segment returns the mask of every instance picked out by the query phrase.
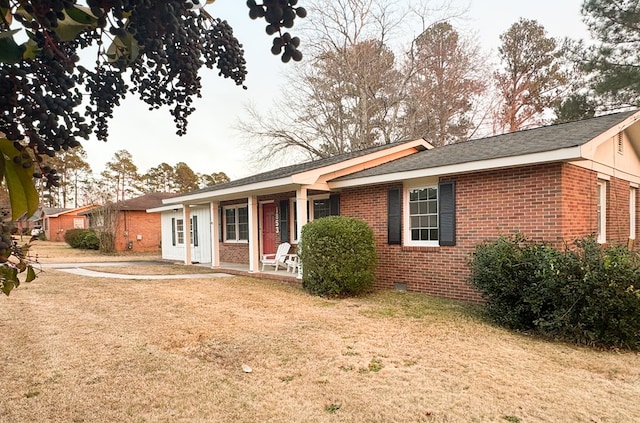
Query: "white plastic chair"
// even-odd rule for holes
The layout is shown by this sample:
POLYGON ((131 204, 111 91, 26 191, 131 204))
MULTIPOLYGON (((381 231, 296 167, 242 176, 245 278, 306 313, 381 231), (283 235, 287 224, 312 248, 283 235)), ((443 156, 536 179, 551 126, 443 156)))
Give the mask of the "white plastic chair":
POLYGON ((290 243, 284 242, 279 245, 275 254, 267 254, 263 255, 261 260, 262 266, 262 272, 267 265, 275 267, 275 271, 277 271, 279 266, 287 266, 286 261, 288 257, 288 252, 290 248, 290 243))
POLYGON ((287 272, 289 272, 296 273, 298 268, 298 256, 295 254, 290 254, 285 263, 287 266, 287 272))

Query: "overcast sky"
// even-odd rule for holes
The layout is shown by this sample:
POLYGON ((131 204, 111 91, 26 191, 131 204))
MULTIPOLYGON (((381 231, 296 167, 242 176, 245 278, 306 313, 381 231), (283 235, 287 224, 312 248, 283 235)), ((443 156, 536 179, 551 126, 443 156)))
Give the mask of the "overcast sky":
MULTIPOLYGON (((246 116, 245 107, 252 102, 260 112, 267 110, 283 83, 283 73, 291 71, 291 64, 282 64, 278 56, 273 56, 269 50, 273 39, 264 33, 264 20, 251 21, 248 17, 248 9, 243 0, 218 0, 207 8, 210 14, 227 20, 231 25, 237 38, 243 43, 248 67, 247 90, 238 87, 230 80, 222 79, 212 70, 203 74, 203 97, 195 102, 197 111, 189 117, 188 134, 182 137, 175 135, 174 122, 168 110, 148 111, 144 103, 131 96, 115 112, 110 124, 110 139, 105 143, 92 139, 83 142, 91 168, 98 175, 117 150, 127 149, 131 154, 141 173, 163 162, 173 165, 183 160, 195 171, 201 173, 224 172, 234 180, 262 170, 251 167, 246 146, 233 128, 238 120, 246 116)), ((581 0, 548 0, 526 1, 500 0, 458 0, 461 7, 468 6, 464 19, 457 24, 475 32, 483 48, 494 53, 499 43, 499 35, 520 18, 536 19, 552 37, 586 38, 588 34, 580 14, 581 0)), ((300 0, 298 5, 304 5, 306 0, 300 0)), ((304 53, 304 43, 300 47, 304 53)))

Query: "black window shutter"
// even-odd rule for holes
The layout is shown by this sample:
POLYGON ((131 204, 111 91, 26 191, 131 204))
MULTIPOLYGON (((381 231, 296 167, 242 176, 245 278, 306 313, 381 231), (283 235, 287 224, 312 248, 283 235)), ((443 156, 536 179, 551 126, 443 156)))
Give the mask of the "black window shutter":
POLYGON ((441 246, 452 246, 456 245, 455 204, 455 182, 451 181, 452 182, 443 182, 439 184, 439 213, 440 243, 441 246))
POLYGON ((176 220, 177 219, 173 218, 171 220, 171 225, 172 241, 172 245, 175 246, 176 244, 176 220))
POLYGON ((388 244, 401 244, 401 189, 390 189, 388 192, 388 244))
POLYGON ((331 194, 329 198, 330 204, 330 216, 339 216, 340 214, 340 195, 338 194, 331 194))
POLYGON ((281 200, 279 204, 279 218, 280 240, 282 242, 289 242, 289 200, 281 200))
POLYGON ((192 218, 192 226, 193 240, 193 244, 194 246, 198 246, 198 230, 197 217, 195 214, 192 218))

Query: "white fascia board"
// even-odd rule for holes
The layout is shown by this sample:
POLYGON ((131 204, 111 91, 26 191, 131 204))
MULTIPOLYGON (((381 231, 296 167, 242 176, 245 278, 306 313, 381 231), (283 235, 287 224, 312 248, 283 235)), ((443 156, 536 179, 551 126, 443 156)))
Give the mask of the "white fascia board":
POLYGON ((589 159, 593 158, 596 150, 599 145, 617 135, 618 133, 623 131, 635 123, 640 119, 640 111, 638 111, 617 125, 611 128, 582 145, 582 157, 589 159))
POLYGON ((162 204, 171 204, 188 203, 196 201, 199 202, 210 200, 223 197, 245 197, 252 193, 258 193, 265 190, 272 190, 276 187, 282 187, 293 184, 292 183, 291 177, 276 179, 247 185, 243 185, 231 188, 202 192, 195 194, 190 194, 164 199, 162 204))
POLYGON ((184 207, 183 206, 182 204, 172 204, 174 205, 169 205, 157 207, 145 210, 148 213, 162 212, 167 211, 180 210, 184 207))
POLYGON ((329 186, 333 189, 386 183, 426 177, 454 174, 467 173, 534 164, 556 162, 572 160, 579 160, 581 151, 579 146, 565 149, 530 154, 518 156, 514 156, 449 165, 387 174, 341 181, 329 182, 329 186))

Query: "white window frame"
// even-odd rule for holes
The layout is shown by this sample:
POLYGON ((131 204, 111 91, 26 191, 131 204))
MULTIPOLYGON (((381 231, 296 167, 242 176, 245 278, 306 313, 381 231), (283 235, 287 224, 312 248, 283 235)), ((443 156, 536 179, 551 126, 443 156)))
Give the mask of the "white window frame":
POLYGON ((630 229, 629 238, 635 241, 636 237, 637 226, 636 219, 636 211, 637 191, 637 187, 630 187, 629 194, 629 227, 630 229))
POLYGON ((176 218, 175 222, 176 240, 176 245, 184 245, 184 219, 182 218, 176 218))
MULTIPOLYGON (((222 228, 224 233, 223 239, 225 243, 248 243, 248 239, 240 239, 240 230, 239 209, 247 209, 247 220, 246 224, 248 225, 248 205, 241 204, 239 205, 227 206, 223 207, 223 214, 222 212, 223 220, 222 228), (227 210, 234 210, 235 218, 235 238, 229 238, 227 228, 227 210)), ((249 228, 247 233, 251 232, 249 228)))
POLYGON ((607 207, 607 203, 606 199, 607 195, 607 182, 604 180, 598 180, 597 185, 597 216, 598 220, 597 233, 597 242, 602 244, 606 243, 606 228, 607 218, 606 214, 607 207))
POLYGON ((412 240, 411 233, 410 197, 410 192, 414 190, 420 189, 435 188, 438 192, 438 196, 437 201, 438 205, 438 209, 436 213, 438 234, 438 238, 440 237, 439 216, 440 211, 439 208, 439 194, 438 180, 432 179, 405 185, 403 191, 403 201, 402 205, 403 213, 403 233, 404 245, 409 246, 436 247, 440 247, 439 240, 432 240, 426 241, 412 240))
POLYGON ((73 222, 74 229, 84 229, 84 224, 85 220, 82 218, 75 218, 74 217, 73 222))

